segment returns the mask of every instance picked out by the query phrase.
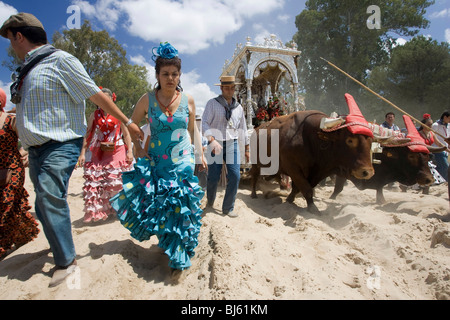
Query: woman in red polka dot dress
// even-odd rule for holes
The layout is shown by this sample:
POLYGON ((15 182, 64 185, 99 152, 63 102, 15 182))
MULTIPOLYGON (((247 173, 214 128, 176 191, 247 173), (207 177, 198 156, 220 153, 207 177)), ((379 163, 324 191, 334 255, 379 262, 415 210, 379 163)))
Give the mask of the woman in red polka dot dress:
MULTIPOLYGON (((112 116, 105 113, 102 109, 98 108, 90 117, 88 125, 87 133, 79 159, 78 165, 85 168, 84 174, 85 182, 83 188, 83 193, 85 202, 84 211, 85 211, 84 222, 88 223, 106 219, 111 216, 115 216, 115 212, 109 203, 109 199, 118 193, 122 188, 122 172, 131 170, 133 159, 134 161, 131 139, 130 135, 125 125, 112 116), (105 143, 110 143, 110 150, 107 150, 101 146, 105 143), (90 159, 86 160, 87 149, 89 152, 90 159)), ((113 101, 115 101, 115 94, 106 88, 101 88, 104 93, 110 96, 113 101)))
POLYGON ((18 137, 16 128, 14 115, 8 115, 4 112, 3 108, 6 103, 6 93, 0 88, 0 168, 8 168, 12 169, 12 174, 9 183, 0 187, 0 258, 7 254, 10 249, 19 247, 33 240, 39 232, 38 224, 29 211, 31 208, 28 201, 29 194, 24 187, 25 177, 25 171, 24 162, 26 162, 26 152, 22 149, 18 151, 18 137))

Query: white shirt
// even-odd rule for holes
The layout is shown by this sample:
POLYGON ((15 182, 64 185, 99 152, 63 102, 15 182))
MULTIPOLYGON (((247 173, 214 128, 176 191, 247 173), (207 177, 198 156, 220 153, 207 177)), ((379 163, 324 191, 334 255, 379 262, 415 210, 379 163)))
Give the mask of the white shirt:
MULTIPOLYGON (((439 140, 441 142, 446 146, 448 147, 448 145, 442 137, 440 136, 441 135, 445 137, 447 138, 450 137, 450 125, 447 124, 447 125, 444 124, 439 120, 432 124, 431 128, 436 132, 440 134, 440 135, 436 135, 438 134, 435 134, 435 138, 439 140)), ((437 146, 434 142, 433 146, 437 147, 437 146)))
POLYGON ((245 141, 245 145, 249 145, 249 139, 243 107, 238 103, 237 107, 233 109, 231 117, 229 121, 226 120, 226 114, 224 106, 223 106, 213 98, 214 99, 209 100, 202 115, 202 134, 207 137, 214 136, 214 140, 222 141, 238 139, 242 136, 245 141))

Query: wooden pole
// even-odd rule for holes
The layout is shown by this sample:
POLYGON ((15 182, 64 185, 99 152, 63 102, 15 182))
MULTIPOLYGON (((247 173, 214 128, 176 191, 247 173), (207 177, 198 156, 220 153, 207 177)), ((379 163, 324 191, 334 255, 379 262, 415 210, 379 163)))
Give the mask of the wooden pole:
POLYGON ((331 66, 339 71, 357 83, 365 89, 395 108, 415 121, 419 123, 424 127, 425 127, 431 131, 438 135, 444 139, 446 139, 446 137, 435 131, 431 128, 426 125, 421 123, 422 122, 418 120, 391 102, 360 82, 354 78, 344 71, 339 68, 338 67, 327 60, 321 57, 319 58, 323 60, 326 62, 331 66))

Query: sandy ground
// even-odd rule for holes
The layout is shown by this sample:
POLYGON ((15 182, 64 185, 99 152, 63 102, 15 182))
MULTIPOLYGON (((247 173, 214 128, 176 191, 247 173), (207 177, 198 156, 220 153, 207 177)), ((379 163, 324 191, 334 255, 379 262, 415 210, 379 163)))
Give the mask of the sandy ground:
MULTIPOLYGON (((385 190, 386 205, 376 205, 374 190, 359 191, 350 182, 336 200, 329 199, 333 189, 331 184, 316 188, 315 201, 323 216, 317 216, 307 213, 305 200, 299 195, 293 205, 285 201, 287 193, 280 191, 276 184, 261 181, 257 199, 251 199, 248 181, 243 178, 235 206, 240 216, 233 218, 222 215, 219 209, 225 190, 220 189, 214 210, 205 211, 199 241, 192 267, 177 277, 171 274, 167 257, 157 245, 156 237, 142 243, 134 240, 116 218, 91 224, 83 224, 82 171, 78 168, 71 179, 68 199, 71 209, 74 241, 77 249, 79 270, 67 282, 55 288, 48 288, 54 262, 47 241, 42 230, 38 238, 13 252, 0 262, 0 299, 77 299, 81 300, 114 299, 225 300, 346 299, 378 300, 397 299, 450 299, 450 250, 449 203, 446 185, 432 186, 428 196, 416 190, 408 190, 405 194, 396 186, 385 190)), ((28 177, 25 185, 30 193, 30 202, 34 207, 34 192, 28 177)))

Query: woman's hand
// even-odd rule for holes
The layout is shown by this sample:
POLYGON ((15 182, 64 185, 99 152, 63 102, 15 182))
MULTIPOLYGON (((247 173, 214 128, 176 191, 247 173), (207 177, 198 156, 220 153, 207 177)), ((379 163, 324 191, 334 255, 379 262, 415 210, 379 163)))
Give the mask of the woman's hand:
POLYGON ((135 153, 136 151, 135 157, 136 155, 136 159, 141 158, 145 158, 145 157, 149 159, 151 159, 147 152, 139 145, 138 145, 134 148, 136 149, 135 153))
POLYGON ((126 156, 126 160, 128 164, 131 164, 133 162, 134 158, 133 152, 132 150, 128 150, 126 156))
POLYGON ((19 151, 21 156, 21 160, 23 164, 24 167, 28 167, 29 163, 28 156, 28 152, 26 151, 22 148, 19 151))
POLYGON ((223 148, 219 142, 218 142, 214 139, 209 145, 213 154, 217 155, 221 154, 223 148))
POLYGON ((204 153, 202 153, 201 162, 202 162, 200 168, 199 166, 199 171, 202 172, 206 170, 207 172, 208 170, 208 166, 206 158, 204 153))
POLYGON ((77 166, 76 164, 75 169, 80 168, 84 168, 85 162, 85 156, 83 152, 82 155, 81 153, 78 159, 77 166))

